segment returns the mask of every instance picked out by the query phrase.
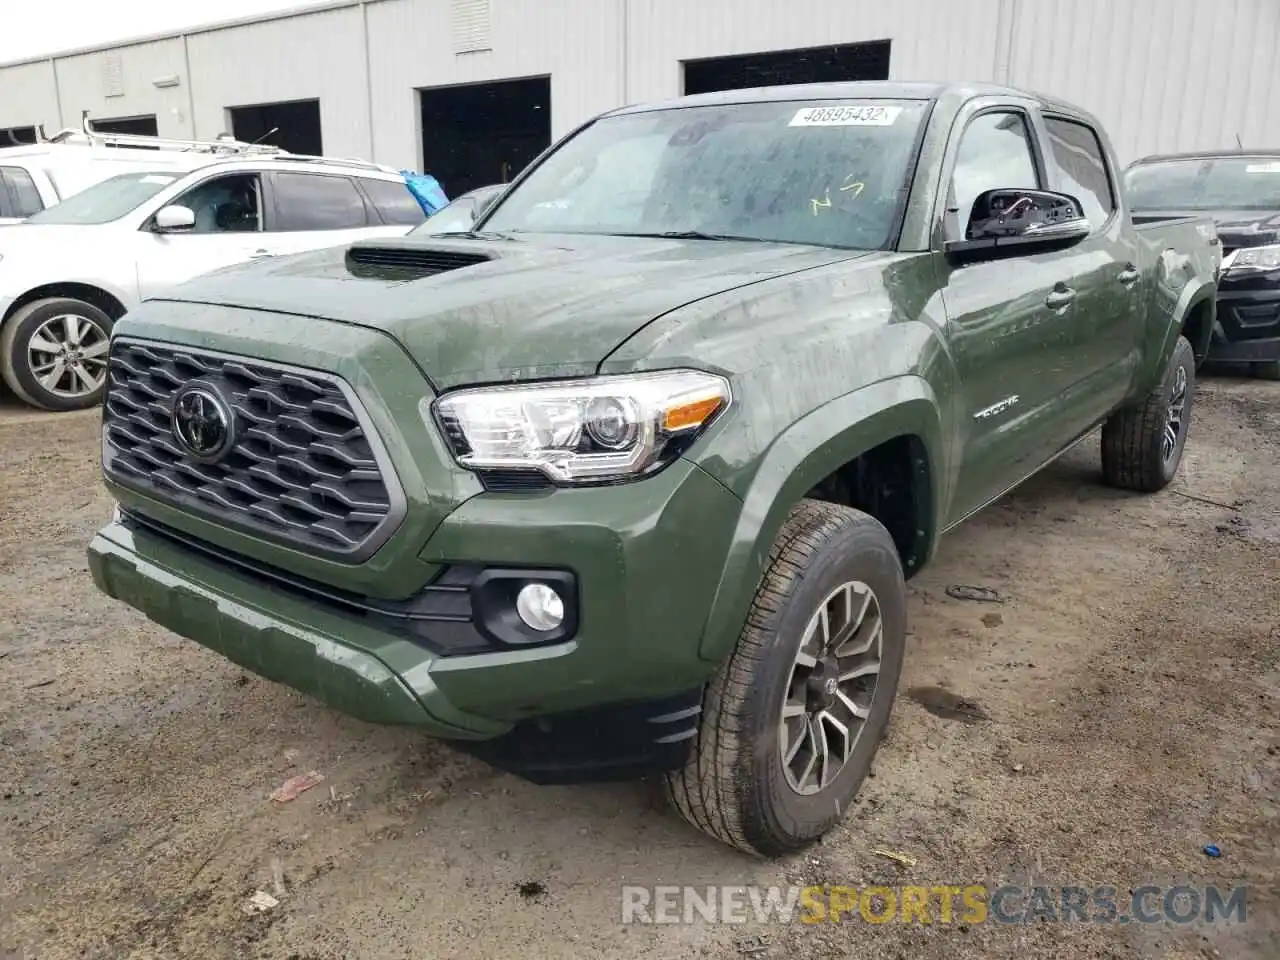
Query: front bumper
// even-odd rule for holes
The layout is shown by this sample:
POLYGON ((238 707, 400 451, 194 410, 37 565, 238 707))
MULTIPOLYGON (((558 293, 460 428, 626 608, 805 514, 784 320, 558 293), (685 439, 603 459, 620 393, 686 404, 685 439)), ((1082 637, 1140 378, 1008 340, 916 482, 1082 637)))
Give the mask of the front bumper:
POLYGON ((1228 275, 1220 279, 1217 302, 1217 320, 1210 346, 1209 358, 1216 361, 1242 363, 1280 361, 1280 274, 1236 280, 1228 275))
MULTIPOLYGON (((371 722, 417 726, 439 737, 463 740, 504 739, 532 758, 528 732, 560 717, 577 728, 633 727, 649 732, 649 742, 679 743, 696 720, 697 691, 713 667, 698 656, 702 633, 742 503, 698 466, 682 459, 655 476, 633 484, 526 495, 482 494, 464 502, 441 522, 419 555, 446 570, 464 565, 492 568, 535 567, 573 572, 577 586, 577 621, 574 636, 554 644, 449 655, 396 625, 305 593, 117 517, 88 546, 90 568, 100 590, 144 612, 150 619, 217 652, 257 674, 303 692, 343 712, 371 722)), ((562 758, 549 758, 543 766, 563 767, 562 758)), ((491 748, 485 759, 502 760, 491 748)))

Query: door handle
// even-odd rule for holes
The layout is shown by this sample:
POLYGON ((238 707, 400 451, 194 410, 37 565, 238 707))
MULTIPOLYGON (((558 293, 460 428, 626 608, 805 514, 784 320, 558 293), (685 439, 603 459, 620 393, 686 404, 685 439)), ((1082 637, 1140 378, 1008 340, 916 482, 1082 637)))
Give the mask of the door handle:
POLYGON ((1061 310, 1070 305, 1076 299, 1076 292, 1063 283, 1059 282, 1045 299, 1045 305, 1053 310, 1061 310))
POLYGON ((1123 285, 1127 287, 1131 287, 1139 280, 1141 275, 1139 270, 1133 264, 1128 263, 1116 278, 1123 285))
POLYGON ((262 259, 274 256, 272 253, 264 249, 256 250, 250 255, 250 259, 262 259))

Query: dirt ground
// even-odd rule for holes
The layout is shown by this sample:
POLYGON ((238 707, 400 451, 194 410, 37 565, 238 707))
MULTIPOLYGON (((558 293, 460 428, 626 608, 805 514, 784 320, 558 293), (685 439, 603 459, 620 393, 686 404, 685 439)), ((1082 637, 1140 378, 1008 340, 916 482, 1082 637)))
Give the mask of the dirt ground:
POLYGON ((1173 490, 1145 499, 1100 487, 1096 441, 1088 442, 947 539, 935 564, 911 584, 911 636, 904 686, 875 772, 843 828, 808 855, 773 864, 749 860, 685 828, 646 785, 538 789, 409 731, 368 727, 242 671, 97 594, 86 572, 84 545, 111 508, 98 480, 98 415, 42 416, 11 406, 0 409, 0 958, 177 958, 694 958, 1110 958, 1276 960, 1280 943, 1280 384, 1219 379, 1202 384, 1183 470, 1173 490), (1249 886, 1244 925, 908 924, 638 926, 621 924, 621 884, 797 883, 1112 884, 1123 892, 1142 883, 1249 886), (287 804, 268 796, 286 778, 315 769, 325 782, 287 804), (945 591, 953 583, 994 587, 1005 603, 954 600, 945 591), (250 917, 242 905, 258 889, 278 896, 276 908, 250 917), (910 855, 908 867, 873 853, 879 848, 910 855))

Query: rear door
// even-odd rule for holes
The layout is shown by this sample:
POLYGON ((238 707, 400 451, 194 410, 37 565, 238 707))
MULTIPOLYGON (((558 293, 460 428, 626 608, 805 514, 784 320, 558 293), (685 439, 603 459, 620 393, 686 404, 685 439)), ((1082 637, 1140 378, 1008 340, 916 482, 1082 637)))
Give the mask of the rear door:
MULTIPOLYGON (((947 316, 947 338, 960 381, 957 423, 961 454, 953 482, 951 524, 969 515, 1033 472, 1055 453, 1063 440, 1061 394, 1074 377, 1070 358, 1077 319, 1072 268, 1057 252, 959 264, 952 263, 937 246, 936 257, 941 294, 947 316)), ((986 189, 1047 188, 1046 164, 1032 114, 1033 104, 1018 105, 980 97, 962 109, 952 130, 943 167, 945 205, 937 233, 941 240, 963 240, 975 197, 986 189)))
POLYGON ((407 232, 407 225, 385 225, 350 175, 306 171, 274 171, 267 176, 270 199, 266 241, 267 250, 273 254, 291 254, 346 244, 365 237, 402 235, 407 232))
POLYGON ((1084 120, 1045 112, 1042 117, 1051 189, 1072 195, 1080 201, 1093 229, 1090 237, 1057 255, 1065 268, 1073 275, 1076 292, 1076 338, 1070 347, 1063 401, 1070 418, 1068 431, 1087 431, 1125 398, 1138 361, 1141 329, 1137 312, 1152 292, 1142 290, 1137 238, 1120 203, 1116 185, 1118 174, 1107 159, 1110 155, 1097 131, 1084 120))

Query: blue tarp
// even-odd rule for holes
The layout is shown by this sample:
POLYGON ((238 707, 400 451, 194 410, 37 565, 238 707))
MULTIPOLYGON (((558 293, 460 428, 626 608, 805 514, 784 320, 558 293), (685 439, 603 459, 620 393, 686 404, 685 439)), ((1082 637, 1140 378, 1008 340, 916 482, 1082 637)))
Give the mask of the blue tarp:
POLYGON ((449 200, 440 184, 433 176, 402 170, 406 185, 409 190, 419 202, 427 216, 431 216, 448 204, 449 200))

